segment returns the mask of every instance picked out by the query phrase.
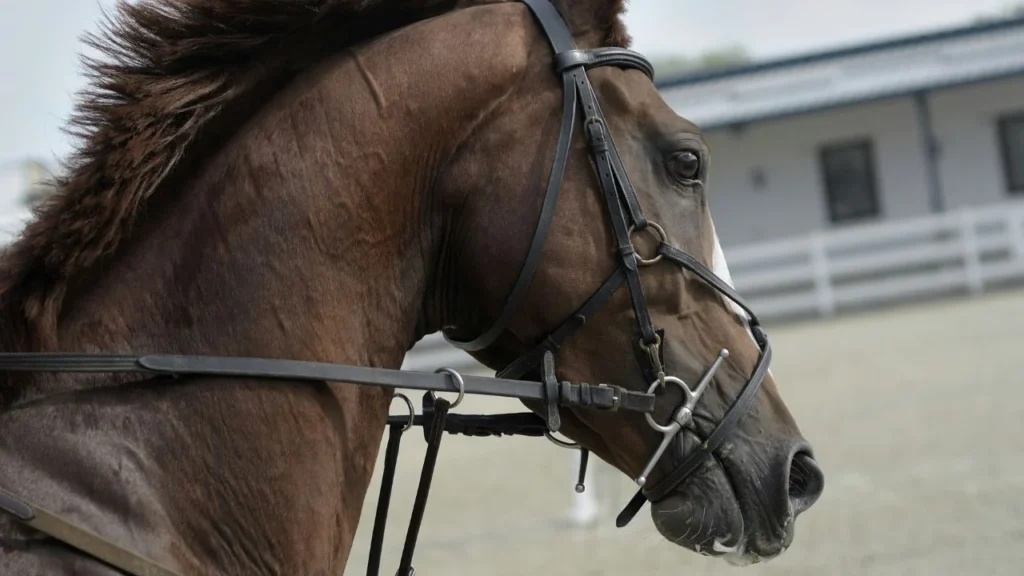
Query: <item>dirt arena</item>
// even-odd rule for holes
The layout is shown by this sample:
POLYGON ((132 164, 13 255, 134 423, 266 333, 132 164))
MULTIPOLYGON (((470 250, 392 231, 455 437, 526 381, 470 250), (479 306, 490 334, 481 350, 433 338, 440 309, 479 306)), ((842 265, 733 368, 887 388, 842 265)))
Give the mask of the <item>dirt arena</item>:
MULTIPOLYGON (((877 311, 830 321, 776 327, 769 331, 776 352, 772 368, 786 401, 815 449, 826 475, 826 490, 816 506, 798 520, 796 540, 790 551, 775 561, 741 570, 672 546, 655 532, 646 508, 627 529, 614 529, 613 516, 633 492, 629 480, 605 466, 591 470, 591 489, 604 505, 601 518, 594 527, 578 528, 567 522, 572 502, 572 454, 542 440, 445 438, 414 564, 420 576, 461 575, 587 576, 648 574, 851 575, 1024 575, 1024 327, 1024 290, 972 299, 952 300, 877 311)), ((422 433, 404 438, 381 574, 395 574, 423 454, 422 433)), ((347 573, 364 574, 380 471, 378 466, 347 573)), ((518 403, 468 397, 460 412, 520 410, 518 403)))

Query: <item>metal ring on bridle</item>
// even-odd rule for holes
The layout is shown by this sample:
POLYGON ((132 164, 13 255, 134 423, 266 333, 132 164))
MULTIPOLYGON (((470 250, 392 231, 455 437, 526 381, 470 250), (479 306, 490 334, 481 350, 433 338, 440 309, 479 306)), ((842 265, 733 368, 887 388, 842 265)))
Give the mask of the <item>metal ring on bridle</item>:
MULTIPOLYGON (((457 383, 459 390, 458 396, 455 402, 450 405, 449 409, 452 410, 458 407, 464 399, 465 395, 465 383, 461 375, 453 369, 449 368, 440 368, 434 371, 435 374, 446 373, 450 375, 457 383)), ((435 401, 437 400, 437 394, 433 391, 429 392, 431 398, 435 401)))
POLYGON ((581 449, 581 446, 577 443, 572 443, 557 439, 553 435, 549 430, 545 430, 543 434, 550 441, 560 447, 568 449, 581 449))
MULTIPOLYGON (((638 231, 652 230, 659 241, 659 245, 667 242, 667 236, 663 228, 653 221, 648 221, 647 226, 646 226, 638 231)), ((643 259, 637 251, 637 261, 640 266, 647 266, 652 265, 662 260, 663 255, 659 254, 652 259, 643 259)), ((635 231, 637 232, 635 225, 629 227, 628 234, 631 239, 635 231)))
MULTIPOLYGON (((683 407, 687 404, 694 395, 694 394, 683 380, 673 376, 666 376, 664 382, 675 384, 683 391, 684 397, 683 407)), ((649 425, 655 430, 664 434, 672 431, 671 425, 675 420, 675 414, 668 425, 661 425, 654 421, 653 416, 649 413, 643 413, 649 425)), ((660 380, 656 380, 649 386, 648 393, 650 394, 663 385, 660 380)))
POLYGON ((401 393, 395 393, 393 398, 401 398, 406 404, 408 408, 409 416, 408 421, 402 429, 403 433, 409 430, 414 426, 415 410, 413 405, 410 399, 405 395, 401 393))

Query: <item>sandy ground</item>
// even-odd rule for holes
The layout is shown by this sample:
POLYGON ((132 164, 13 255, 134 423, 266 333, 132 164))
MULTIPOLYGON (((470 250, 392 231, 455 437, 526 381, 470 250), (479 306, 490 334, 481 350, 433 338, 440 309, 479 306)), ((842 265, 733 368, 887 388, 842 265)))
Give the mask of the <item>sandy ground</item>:
MULTIPOLYGON (((772 369, 788 404, 809 439, 826 474, 826 491, 815 507, 799 519, 795 544, 784 556, 767 564, 738 569, 675 547, 656 534, 646 508, 629 528, 617 530, 611 518, 632 493, 630 481, 605 465, 591 471, 590 487, 605 505, 598 525, 580 529, 567 521, 572 502, 572 455, 543 440, 445 438, 414 564, 419 575, 577 575, 588 576, 638 574, 861 575, 1024 575, 1024 327, 1024 290, 969 300, 934 302, 821 322, 776 327, 769 332, 776 350, 772 369)), ((381 574, 395 574, 424 451, 421 433, 404 438, 381 574)), ((380 474, 378 466, 347 573, 364 573, 380 474)), ((471 397, 460 412, 520 410, 518 403, 471 397)))

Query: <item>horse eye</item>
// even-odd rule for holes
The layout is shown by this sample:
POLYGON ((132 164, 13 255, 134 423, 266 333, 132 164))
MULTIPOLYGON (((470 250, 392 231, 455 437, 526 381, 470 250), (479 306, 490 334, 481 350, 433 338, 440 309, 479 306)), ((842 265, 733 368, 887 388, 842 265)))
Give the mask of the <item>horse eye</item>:
POLYGON ((700 158, 693 152, 686 151, 673 154, 670 159, 670 166, 671 170, 677 177, 688 180, 694 180, 699 174, 701 166, 700 158))

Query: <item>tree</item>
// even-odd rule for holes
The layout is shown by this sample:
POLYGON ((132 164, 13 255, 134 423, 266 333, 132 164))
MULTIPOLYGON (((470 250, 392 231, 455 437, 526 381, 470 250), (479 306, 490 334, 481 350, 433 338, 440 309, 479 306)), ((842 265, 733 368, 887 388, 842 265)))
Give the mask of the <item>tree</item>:
POLYGON ((751 59, 745 48, 741 46, 729 46, 722 48, 708 51, 694 57, 683 55, 677 55, 651 59, 654 67, 657 77, 662 78, 732 68, 750 63, 751 59))
POLYGON ((1020 17, 1024 17, 1024 3, 1018 3, 1005 6, 1001 9, 990 13, 986 13, 975 17, 974 22, 979 24, 1020 17))
POLYGON ((52 182, 53 175, 49 168, 42 162, 34 160, 27 160, 21 164, 24 181, 25 189, 22 194, 22 201, 25 206, 32 207, 55 191, 52 182))

